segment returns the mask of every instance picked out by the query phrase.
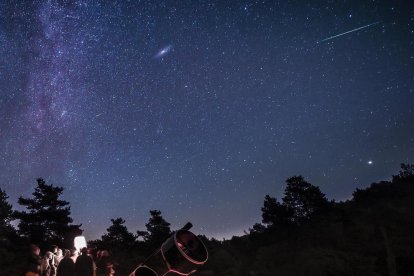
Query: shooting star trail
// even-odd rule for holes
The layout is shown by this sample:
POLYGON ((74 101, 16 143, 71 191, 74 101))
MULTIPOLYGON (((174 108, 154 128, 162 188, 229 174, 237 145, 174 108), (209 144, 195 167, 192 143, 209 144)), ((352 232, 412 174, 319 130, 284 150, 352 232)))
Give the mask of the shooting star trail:
POLYGON ((379 24, 382 21, 378 21, 361 27, 356 28, 346 32, 333 36, 326 38, 322 40, 316 42, 319 43, 324 42, 344 35, 350 33, 363 29, 379 24))

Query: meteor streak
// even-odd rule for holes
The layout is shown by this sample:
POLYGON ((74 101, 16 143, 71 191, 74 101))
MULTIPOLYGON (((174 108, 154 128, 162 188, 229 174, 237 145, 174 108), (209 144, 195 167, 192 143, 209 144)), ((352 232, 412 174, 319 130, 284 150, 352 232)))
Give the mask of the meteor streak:
POLYGON ((357 31, 372 26, 379 24, 382 21, 378 21, 361 27, 356 28, 346 32, 338 34, 334 36, 329 37, 322 40, 316 42, 319 43, 324 42, 335 38, 343 35, 357 31))

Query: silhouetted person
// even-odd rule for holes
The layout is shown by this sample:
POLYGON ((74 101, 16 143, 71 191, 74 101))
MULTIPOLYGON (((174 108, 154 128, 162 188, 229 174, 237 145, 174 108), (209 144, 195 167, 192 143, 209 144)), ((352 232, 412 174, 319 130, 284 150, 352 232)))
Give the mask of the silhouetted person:
POLYGON ((55 255, 56 255, 55 257, 55 261, 57 267, 58 266, 61 260, 64 258, 62 249, 58 248, 55 255))
POLYGON ((101 250, 96 264, 96 275, 99 276, 109 276, 114 274, 114 270, 112 261, 107 250, 101 250))
POLYGON ((40 276, 41 268, 41 263, 40 250, 38 246, 33 244, 30 247, 30 253, 28 262, 28 266, 26 270, 25 276, 40 276))
POLYGON ((69 254, 66 255, 60 262, 57 269, 57 275, 60 276, 74 276, 75 274, 75 263, 71 257, 76 256, 76 254, 77 254, 75 249, 72 249, 69 254))
POLYGON ((74 248, 73 247, 74 253, 74 255, 70 255, 70 257, 73 261, 75 264, 78 256, 78 251, 74 248))
POLYGON ((71 255, 71 250, 67 249, 64 249, 64 254, 63 252, 64 257, 63 255, 64 259, 66 257, 70 257, 71 255))
POLYGON ((56 274, 56 266, 54 260, 54 254, 51 252, 49 251, 48 250, 42 260, 41 265, 41 275, 44 276, 55 276, 56 274))
POLYGON ((96 271, 97 269, 95 261, 93 256, 93 252, 92 249, 88 249, 87 254, 90 258, 91 257, 93 265, 93 276, 96 276, 96 271))
POLYGON ((82 248, 81 253, 81 255, 76 259, 75 268, 75 275, 78 276, 93 276, 94 271, 93 266, 93 261, 91 257, 87 255, 88 251, 87 248, 82 248))
POLYGON ((51 252, 55 255, 57 255, 58 246, 56 245, 52 245, 51 248, 50 252, 51 252))

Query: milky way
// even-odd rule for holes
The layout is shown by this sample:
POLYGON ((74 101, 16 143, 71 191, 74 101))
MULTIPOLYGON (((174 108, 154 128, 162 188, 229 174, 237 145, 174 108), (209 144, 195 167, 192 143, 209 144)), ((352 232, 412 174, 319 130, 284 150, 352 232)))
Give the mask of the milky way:
POLYGON ((242 233, 261 219, 260 210, 265 193, 281 198, 285 179, 300 173, 310 182, 321 187, 328 197, 340 200, 349 198, 356 187, 363 187, 396 173, 400 162, 413 162, 414 152, 414 76, 414 27, 413 8, 408 4, 398 4, 388 1, 304 2, 274 1, 141 1, 0 1, 0 187, 7 192, 16 209, 18 196, 32 194, 38 176, 65 188, 63 197, 70 202, 75 223, 82 223, 87 239, 98 238, 110 224, 110 218, 123 217, 130 231, 143 230, 151 209, 159 209, 175 229, 190 220, 196 232, 220 238, 242 233), (378 21, 375 26, 314 45, 320 39, 378 21))

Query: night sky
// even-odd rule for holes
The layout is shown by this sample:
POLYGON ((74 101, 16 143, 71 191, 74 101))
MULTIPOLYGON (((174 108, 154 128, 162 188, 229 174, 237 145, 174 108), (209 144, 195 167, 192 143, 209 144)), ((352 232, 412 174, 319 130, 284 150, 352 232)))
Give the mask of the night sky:
POLYGON ((131 232, 144 229, 151 209, 158 209, 175 230, 190 220, 195 233, 218 238, 239 235, 261 219, 261 208, 266 193, 281 199, 287 177, 301 174, 311 183, 319 186, 329 199, 344 200, 350 198, 355 187, 365 187, 374 181, 385 180, 398 172, 400 162, 413 163, 414 156, 414 5, 408 1, 153 1, 22 1, 0 1, 0 187, 6 191, 16 210, 18 196, 31 196, 39 176, 49 183, 64 187, 63 199, 70 201, 74 223, 82 223, 86 239, 99 238, 110 225, 110 218, 122 217, 131 232))

